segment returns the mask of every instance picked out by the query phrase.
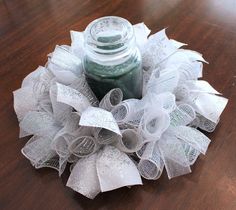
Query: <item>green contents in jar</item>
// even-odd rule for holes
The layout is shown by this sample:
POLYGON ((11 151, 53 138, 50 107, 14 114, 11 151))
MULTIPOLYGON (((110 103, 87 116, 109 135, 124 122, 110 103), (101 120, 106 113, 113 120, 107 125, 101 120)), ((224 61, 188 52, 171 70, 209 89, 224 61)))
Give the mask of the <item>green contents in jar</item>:
POLYGON ((130 57, 127 61, 121 64, 115 65, 110 66, 99 64, 88 59, 90 58, 85 58, 84 65, 85 70, 86 68, 86 75, 87 81, 93 91, 100 101, 104 95, 110 90, 114 88, 119 88, 123 91, 124 99, 133 98, 141 98, 142 94, 142 76, 141 59, 134 57, 130 57))

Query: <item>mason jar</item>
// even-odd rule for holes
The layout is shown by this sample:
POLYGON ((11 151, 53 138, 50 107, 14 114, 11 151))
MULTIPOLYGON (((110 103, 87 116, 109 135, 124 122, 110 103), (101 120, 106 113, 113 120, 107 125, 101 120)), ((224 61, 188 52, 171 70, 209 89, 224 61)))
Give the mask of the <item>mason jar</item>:
POLYGON ((141 98, 142 94, 142 67, 141 56, 136 44, 136 42, 132 25, 124 18, 112 16, 107 16, 95 20, 88 25, 84 33, 85 39, 85 54, 83 62, 83 66, 85 71, 86 79, 89 85, 99 100, 110 90, 114 88, 119 88, 123 91, 124 99, 135 98, 141 98))

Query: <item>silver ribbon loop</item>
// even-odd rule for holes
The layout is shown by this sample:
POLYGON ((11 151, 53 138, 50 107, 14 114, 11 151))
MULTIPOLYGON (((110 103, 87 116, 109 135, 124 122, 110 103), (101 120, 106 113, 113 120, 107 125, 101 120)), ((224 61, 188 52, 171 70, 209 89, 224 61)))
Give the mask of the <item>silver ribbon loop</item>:
POLYGON ((67 86, 57 83, 57 101, 68 105, 72 107, 77 110, 80 114, 86 109, 90 106, 90 102, 88 100, 83 94, 76 90, 67 86))
POLYGON ((120 130, 112 114, 112 113, 100 108, 92 107, 88 107, 82 114, 80 120, 79 125, 84 126, 94 127, 97 128, 103 128, 111 131, 118 134, 119 135, 121 135, 120 130))
POLYGON ((17 115, 18 120, 19 122, 22 121, 26 114, 31 111, 38 111, 38 101, 30 87, 23 87, 25 88, 21 88, 13 92, 14 100, 14 109, 17 115), (26 98, 30 98, 32 100, 25 100, 26 98))
POLYGON ((196 112, 203 116, 209 120, 215 123, 217 123, 219 120, 221 114, 225 108, 228 102, 228 99, 213 94, 197 92, 192 92, 190 95, 189 99, 188 99, 190 104, 192 105, 196 112), (211 108, 214 107, 214 109, 211 108))
POLYGON ((116 189, 125 186, 139 185, 142 184, 142 181, 136 166, 135 165, 129 157, 124 153, 112 146, 107 146, 103 148, 105 149, 100 150, 98 154, 98 158, 96 164, 98 177, 102 193, 103 192, 104 192, 116 189))
POLYGON ((71 188, 75 191, 91 199, 92 199, 101 191, 100 188, 99 180, 98 179, 96 166, 97 154, 93 154, 88 157, 79 159, 77 163, 74 166, 72 170, 66 185, 67 186, 71 188))

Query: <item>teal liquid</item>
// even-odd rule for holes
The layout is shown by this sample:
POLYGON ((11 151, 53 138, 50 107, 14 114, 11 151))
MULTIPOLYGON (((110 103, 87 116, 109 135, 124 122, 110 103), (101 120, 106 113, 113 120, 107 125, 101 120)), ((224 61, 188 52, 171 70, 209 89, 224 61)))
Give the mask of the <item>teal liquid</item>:
POLYGON ((101 100, 105 94, 114 88, 119 88, 123 91, 124 99, 134 98, 138 98, 138 99, 142 97, 142 73, 141 60, 133 56, 131 56, 127 61, 121 64, 112 66, 103 65, 96 63, 92 61, 85 57, 84 63, 85 73, 87 81, 89 85, 99 100, 101 100))

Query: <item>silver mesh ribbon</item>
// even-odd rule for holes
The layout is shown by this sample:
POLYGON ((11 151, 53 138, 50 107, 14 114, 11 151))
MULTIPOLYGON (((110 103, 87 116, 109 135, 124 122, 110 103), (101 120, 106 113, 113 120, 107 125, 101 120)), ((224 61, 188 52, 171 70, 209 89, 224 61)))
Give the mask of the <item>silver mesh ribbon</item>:
POLYGON ((198 78, 202 73, 203 64, 200 62, 194 62, 188 61, 183 63, 182 63, 178 69, 179 73, 180 76, 179 81, 180 84, 185 81, 188 80, 193 80, 198 78))
POLYGON ((190 94, 190 90, 189 89, 185 84, 182 84, 178 86, 174 89, 174 93, 176 97, 177 102, 178 101, 185 100, 187 100, 190 94))
POLYGON ((72 133, 77 131, 80 127, 79 125, 80 117, 79 113, 75 112, 71 112, 71 114, 67 117, 67 121, 65 123, 64 130, 68 133, 72 133))
POLYGON ((86 108, 90 106, 90 102, 88 100, 83 94, 76 90, 67 86, 57 83, 57 101, 68 105, 72 107, 78 111, 80 113, 82 113, 86 108))
POLYGON ((169 113, 173 111, 176 107, 175 95, 169 92, 165 92, 160 94, 152 93, 153 92, 149 92, 142 98, 142 102, 145 104, 145 108, 149 107, 154 106, 157 104, 158 104, 158 106, 163 108, 164 109, 169 113))
POLYGON ((94 107, 89 107, 82 113, 81 118, 79 124, 82 126, 87 126, 92 127, 103 128, 109 130, 118 134, 119 135, 121 135, 120 130, 112 114, 109 112, 103 109, 94 107))
POLYGON ((66 157, 66 159, 70 156, 70 152, 68 148, 70 144, 73 140, 75 137, 73 135, 69 134, 63 129, 61 129, 54 138, 50 146, 60 157, 66 157))
POLYGON ((187 143, 182 143, 183 148, 185 153, 185 157, 186 156, 188 160, 190 165, 193 165, 197 159, 200 154, 200 152, 199 151, 195 149, 187 143))
POLYGON ((125 186, 139 185, 142 184, 142 181, 138 171, 135 165, 132 161, 127 155, 116 148, 112 146, 107 146, 103 148, 105 149, 100 150, 98 154, 97 165, 96 163, 98 177, 100 185, 101 191, 103 192, 112 190, 125 186))
POLYGON ((38 101, 31 89, 30 87, 25 87, 27 88, 21 88, 13 92, 14 98, 14 108, 17 115, 18 121, 21 121, 29 111, 37 111, 38 109, 38 101), (32 100, 24 100, 29 97, 32 100))
POLYGON ((189 98, 189 102, 193 107, 197 113, 203 116, 209 120, 215 123, 218 123, 219 119, 221 114, 225 108, 228 102, 228 101, 226 98, 219 96, 207 93, 202 93, 196 92, 198 93, 191 93, 189 98), (211 108, 214 107, 214 109, 211 108))

